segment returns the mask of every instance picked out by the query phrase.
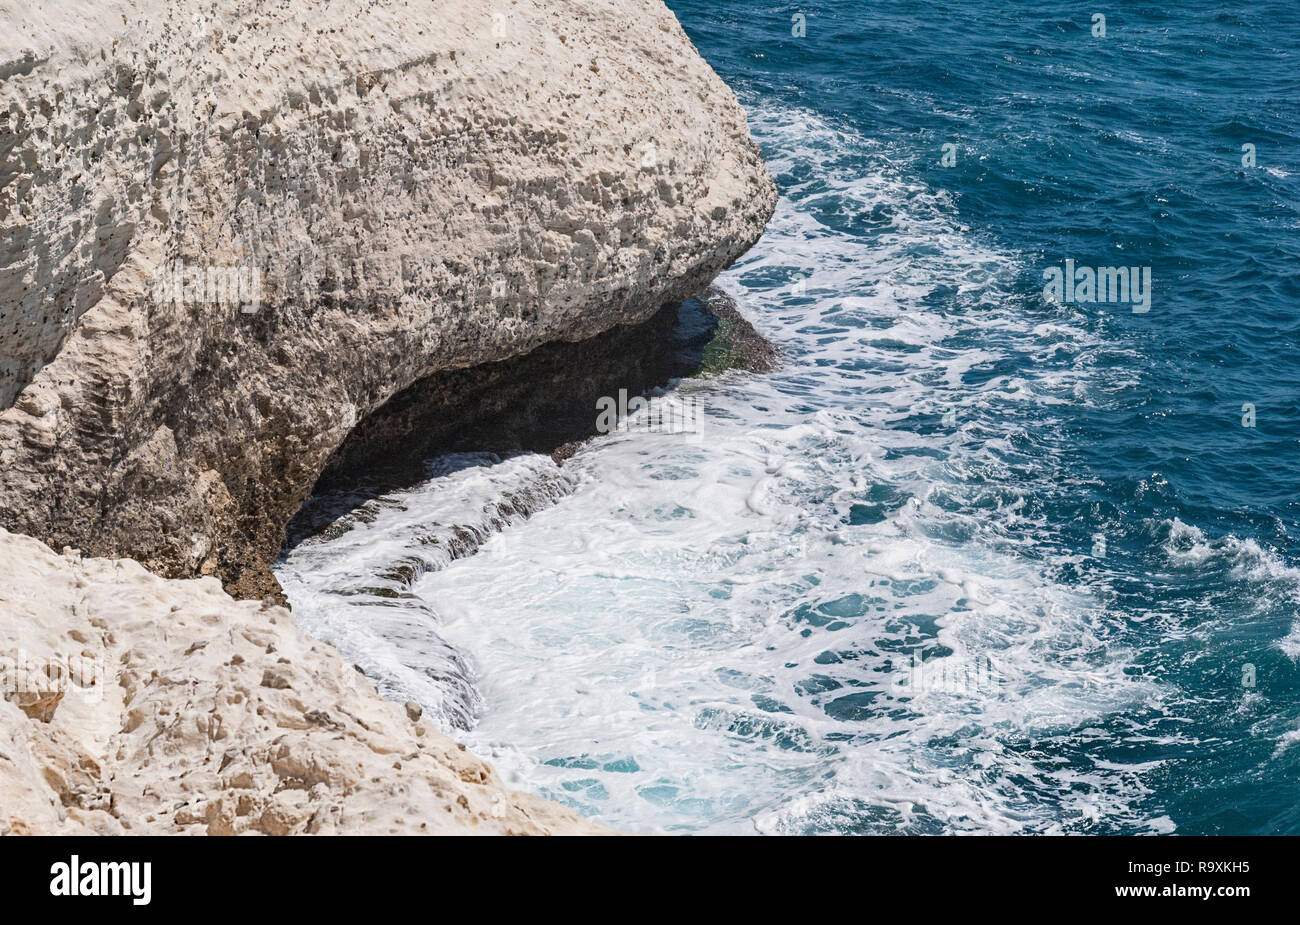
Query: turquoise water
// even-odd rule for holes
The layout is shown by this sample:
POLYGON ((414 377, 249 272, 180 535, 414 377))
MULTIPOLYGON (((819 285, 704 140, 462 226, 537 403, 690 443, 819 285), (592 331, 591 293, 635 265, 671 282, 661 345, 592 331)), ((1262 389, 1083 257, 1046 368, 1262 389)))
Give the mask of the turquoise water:
MULTIPOLYGON (((339 609, 321 588, 384 547, 372 539, 295 553, 280 574, 302 620, 383 679, 389 691, 473 720, 460 735, 514 781, 619 827, 676 832, 854 832, 1300 833, 1300 503, 1300 147, 1300 8, 1284 3, 1117 7, 1095 37, 1089 11, 1052 4, 822 2, 817 8, 676 0, 670 3, 699 49, 744 102, 783 197, 764 239, 719 281, 785 356, 779 372, 682 384, 706 408, 703 438, 630 433, 597 439, 558 473, 539 457, 440 466, 426 485, 389 500, 404 524, 472 522, 501 484, 563 484, 532 517, 508 527, 466 559, 431 564, 397 630, 382 632, 339 609), (1149 304, 1048 300, 1043 270, 1130 265, 1150 272, 1149 304)), ((409 556, 396 525, 381 518, 366 528, 409 556)))
MULTIPOLYGON (((1151 310, 1143 315, 1090 305, 1075 319, 1091 338, 1088 348, 1008 357, 965 374, 971 388, 996 377, 1037 376, 1057 364, 1085 374, 1078 396, 1046 409, 1031 401, 1015 415, 1015 444, 999 472, 975 475, 992 496, 1040 484, 1025 502, 1037 529, 1021 553, 1053 563, 1059 580, 1089 586, 1110 612, 1109 628, 1139 653, 1132 670, 1169 688, 1159 710, 1115 717, 1092 751, 1122 762, 1164 762, 1147 776, 1149 814, 1168 814, 1183 832, 1300 832, 1299 752, 1278 745, 1298 728, 1296 542, 1300 498, 1300 7, 1290 3, 1124 4, 1109 12, 1105 37, 1093 37, 1091 15, 1063 3, 825 3, 806 11, 807 36, 788 35, 793 8, 763 4, 671 3, 704 55, 749 103, 811 111, 871 143, 857 157, 884 157, 928 187, 951 192, 953 215, 977 236, 1013 253, 1022 272, 1007 288, 1029 319, 1050 324, 1060 312, 1040 304, 1041 270, 1073 257, 1079 265, 1150 265, 1154 278, 1151 310), (1092 533, 1106 536, 1105 560, 1089 557, 1092 533), (1244 402, 1256 406, 1256 427, 1242 427, 1244 402), (1245 664, 1255 665, 1255 688, 1241 686, 1245 664), (941 164, 945 143, 955 144, 955 166, 941 164), (1255 168, 1243 166, 1244 144, 1255 145, 1255 168)), ((828 197, 818 213, 841 234, 870 239, 889 218, 889 204, 868 213, 828 197)), ((940 313, 979 311, 940 289, 924 301, 940 313)), ((796 167, 779 178, 786 190, 815 180, 796 167)), ((920 413, 896 425, 922 430, 931 425, 920 413)))

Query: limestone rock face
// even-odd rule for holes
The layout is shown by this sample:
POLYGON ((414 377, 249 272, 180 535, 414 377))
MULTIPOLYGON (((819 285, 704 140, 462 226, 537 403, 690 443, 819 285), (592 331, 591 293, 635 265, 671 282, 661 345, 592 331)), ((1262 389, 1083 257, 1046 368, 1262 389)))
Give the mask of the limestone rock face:
POLYGON ((419 719, 419 711, 382 700, 373 686, 330 647, 300 634, 287 609, 231 599, 214 578, 171 580, 154 575, 132 560, 84 559, 70 549, 60 556, 37 540, 0 531, 0 765, 0 834, 592 834, 606 831, 559 805, 507 789, 491 768, 419 719))
POLYGON ((304 500, 331 453, 357 424, 397 392, 434 373, 517 356, 550 341, 587 339, 696 293, 759 237, 776 195, 732 93, 702 60, 661 0, 227 0, 0 0, 0 485, 0 526, 99 555, 129 556, 170 577, 216 574, 239 596, 260 596, 275 587, 264 567, 280 548, 284 525, 304 500))

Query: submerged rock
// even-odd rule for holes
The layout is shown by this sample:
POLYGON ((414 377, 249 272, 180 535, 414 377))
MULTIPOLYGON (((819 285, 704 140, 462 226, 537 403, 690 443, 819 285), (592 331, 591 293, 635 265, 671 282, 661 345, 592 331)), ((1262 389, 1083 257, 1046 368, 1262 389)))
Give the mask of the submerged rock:
POLYGON ((214 7, 196 0, 75 3, 76 15, 47 16, 36 5, 19 12, 0 42, 0 99, 6 112, 0 182, 0 525, 93 555, 134 558, 166 576, 217 575, 235 595, 259 599, 278 590, 266 566, 280 550, 286 525, 348 433, 396 394, 433 375, 519 356, 552 341, 577 341, 652 317, 661 307, 695 295, 757 239, 775 203, 775 191, 733 95, 697 54, 674 17, 658 0, 408 4, 395 0, 239 0, 214 7))

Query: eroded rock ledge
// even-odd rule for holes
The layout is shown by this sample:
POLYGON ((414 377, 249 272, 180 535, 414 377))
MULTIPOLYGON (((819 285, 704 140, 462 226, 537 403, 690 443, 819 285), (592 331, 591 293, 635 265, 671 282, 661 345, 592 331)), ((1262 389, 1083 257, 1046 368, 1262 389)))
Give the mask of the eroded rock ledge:
POLYGON ((500 0, 496 2, 372 0, 233 0, 216 6, 195 0, 63 0, 31 5, 0 0, 6 31, 0 40, 0 409, 0 526, 92 555, 134 558, 165 576, 217 575, 238 596, 262 596, 287 523, 349 432, 395 394, 435 373, 516 357, 550 341, 580 341, 695 294, 758 238, 776 196, 733 95, 700 58, 660 0, 500 0), (186 274, 230 271, 261 283, 251 302, 237 305, 218 289, 185 292, 186 274), (180 270, 181 293, 158 285, 180 270))
POLYGON ((383 700, 365 677, 343 662, 332 647, 301 634, 287 609, 229 598, 215 578, 168 581, 132 561, 84 558, 69 549, 61 556, 34 539, 0 531, 0 795, 0 834, 471 834, 590 834, 604 831, 566 808, 507 788, 491 768, 431 727, 413 704, 405 708, 383 700))

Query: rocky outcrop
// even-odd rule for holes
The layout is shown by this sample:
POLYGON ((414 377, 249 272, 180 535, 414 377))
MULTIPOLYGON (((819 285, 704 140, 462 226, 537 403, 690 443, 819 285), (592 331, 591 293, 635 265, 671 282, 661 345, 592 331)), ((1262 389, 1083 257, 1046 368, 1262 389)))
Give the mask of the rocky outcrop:
POLYGON ((266 566, 280 548, 284 529, 334 452, 356 426, 400 391, 439 373, 518 356, 553 341, 576 341, 652 316, 661 306, 697 293, 757 238, 774 204, 775 192, 732 94, 701 59, 661 0, 432 0, 230 0, 67 0, 39 5, 0 0, 0 103, 0 525, 91 554, 134 558, 168 577, 216 574, 236 595, 258 597, 275 588, 266 566))
POLYGON ((403 708, 383 700, 362 673, 343 663, 333 648, 302 635, 286 609, 230 599, 215 578, 170 581, 151 574, 134 561, 83 558, 69 549, 59 556, 37 540, 0 532, 0 771, 0 834, 330 834, 586 834, 604 831, 564 807, 507 789, 490 767, 429 726, 414 703, 403 708))

